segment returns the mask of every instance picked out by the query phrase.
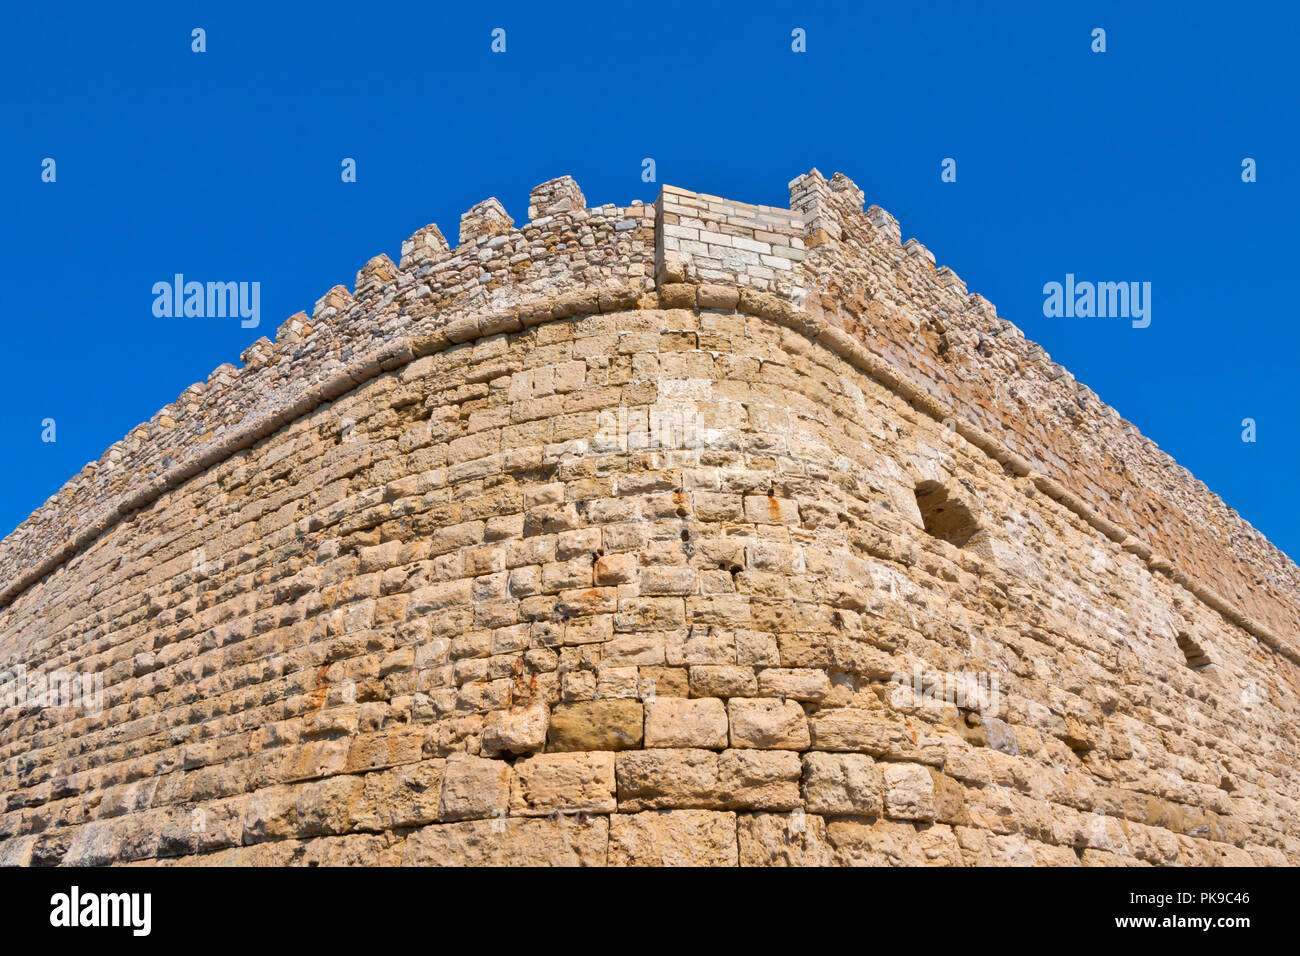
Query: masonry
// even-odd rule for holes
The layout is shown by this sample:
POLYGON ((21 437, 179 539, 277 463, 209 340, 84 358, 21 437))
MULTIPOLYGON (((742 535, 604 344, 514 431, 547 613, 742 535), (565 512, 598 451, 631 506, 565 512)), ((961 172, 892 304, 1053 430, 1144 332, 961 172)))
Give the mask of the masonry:
POLYGON ((9 864, 1159 865, 1279 864, 1300 861, 1300 595, 1298 567, 936 261, 848 179, 811 172, 792 182, 790 209, 750 205, 665 187, 654 205, 590 207, 571 178, 537 186, 521 228, 491 199, 465 213, 455 249, 433 225, 359 271, 353 291, 339 287, 134 429, 0 543, 0 670, 103 675, 102 710, 20 703, 0 711, 0 861, 9 864))

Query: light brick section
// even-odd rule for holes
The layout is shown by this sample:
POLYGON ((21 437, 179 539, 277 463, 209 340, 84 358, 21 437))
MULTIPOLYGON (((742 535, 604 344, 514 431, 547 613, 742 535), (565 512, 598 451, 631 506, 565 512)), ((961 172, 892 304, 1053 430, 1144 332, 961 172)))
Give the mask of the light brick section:
POLYGON ((404 243, 400 265, 382 257, 245 353, 243 369, 224 366, 108 451, 0 545, 0 675, 79 671, 103 678, 103 710, 0 702, 0 863, 280 865, 1222 865, 1300 862, 1296 567, 1078 385, 917 243, 901 245, 898 224, 843 177, 810 172, 791 183, 793 210, 752 206, 666 187, 654 206, 591 206, 567 177, 539 185, 518 228, 494 199, 467 212, 456 249, 428 226, 404 243), (972 536, 958 546, 921 511, 938 498, 971 511, 972 536))

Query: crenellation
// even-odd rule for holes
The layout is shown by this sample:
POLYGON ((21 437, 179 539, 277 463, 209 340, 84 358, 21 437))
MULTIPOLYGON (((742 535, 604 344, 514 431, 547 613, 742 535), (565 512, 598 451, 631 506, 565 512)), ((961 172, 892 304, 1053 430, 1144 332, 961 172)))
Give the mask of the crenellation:
MULTIPOLYGON (((549 217, 563 213, 586 210, 586 201, 577 183, 570 176, 563 176, 538 185, 531 190, 529 197, 528 218, 531 223, 542 217, 549 217)), ((592 211, 598 215, 611 215, 615 207, 609 205, 600 207, 592 211)))
POLYGON ((868 208, 867 213, 868 220, 882 236, 887 244, 901 246, 901 230, 897 219, 885 210, 877 205, 873 205, 868 208))
POLYGON ((903 247, 906 253, 913 258, 925 262, 931 270, 934 270, 936 260, 934 255, 918 240, 914 238, 910 238, 903 243, 903 247))
POLYGON ((831 186, 820 172, 815 168, 808 173, 789 182, 791 209, 802 217, 803 239, 807 247, 814 248, 830 242, 838 242, 842 235, 839 218, 829 201, 832 194, 831 186))
POLYGON ((951 268, 945 265, 938 268, 935 276, 936 280, 942 287, 954 291, 963 298, 968 295, 965 283, 960 278, 951 268))
POLYGON ((489 239, 509 232, 513 225, 513 221, 497 198, 489 198, 477 204, 462 214, 460 222, 459 247, 480 244, 489 239))
POLYGON ((302 340, 306 331, 310 328, 310 319, 305 312, 300 311, 285 319, 277 329, 274 341, 275 345, 282 347, 294 344, 302 340))
POLYGON ((402 244, 399 266, 399 270, 404 273, 412 272, 417 266, 429 264, 445 257, 450 251, 447 241, 436 224, 429 224, 416 231, 411 237, 402 244))
POLYGON ((829 182, 830 189, 834 192, 839 194, 845 204, 855 213, 862 213, 865 203, 865 193, 851 179, 841 172, 835 172, 829 182))
POLYGON ((462 841, 503 819, 498 859, 627 862, 658 844, 733 862, 762 862, 796 809, 819 862, 863 862, 884 839, 965 863, 1026 857, 1038 862, 1279 862, 1299 859, 1297 568, 943 266, 843 177, 812 172, 792 181, 790 211, 664 188, 655 204, 588 206, 568 176, 535 187, 519 230, 494 199, 466 212, 455 251, 431 225, 358 273, 355 296, 339 286, 207 378, 91 463, 0 545, 0 667, 88 667, 104 675, 106 710, 87 716, 0 707, 0 860, 78 862, 341 859, 341 842, 381 835, 397 860, 478 859, 462 841), (1001 710, 934 706, 909 684, 914 666, 934 676, 979 671, 1001 680, 1001 710), (176 843, 163 836, 195 804, 221 823, 176 843), (562 838, 530 827, 556 809, 575 813, 562 838), (927 509, 941 498, 970 524, 947 527, 927 509), (347 794, 331 823, 317 811, 323 793, 347 794), (1128 836, 1088 827, 1101 814, 1126 821, 1128 836), (1032 835, 998 834, 1009 819, 1032 835))
MULTIPOLYGON (((967 303, 968 309, 982 320, 982 324, 989 330, 996 329, 999 323, 996 307, 979 293, 972 293, 967 296, 967 303)), ((993 334, 998 334, 995 330, 993 334)))
POLYGON ((241 363, 245 367, 254 369, 266 362, 274 351, 274 343, 265 336, 261 336, 240 354, 241 363))

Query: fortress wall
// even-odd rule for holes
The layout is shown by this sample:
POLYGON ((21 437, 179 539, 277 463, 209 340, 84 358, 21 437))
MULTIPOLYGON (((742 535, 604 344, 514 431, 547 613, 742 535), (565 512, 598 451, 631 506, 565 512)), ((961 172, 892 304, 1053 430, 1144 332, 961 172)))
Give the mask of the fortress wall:
POLYGON ((1032 470, 1052 477, 1097 514, 1125 531, 1142 557, 1198 586, 1236 623, 1300 653, 1300 573, 1290 560, 1223 502, 1012 326, 981 296, 968 294, 964 282, 914 239, 901 244, 897 221, 877 206, 863 213, 863 193, 842 175, 828 181, 815 171, 790 183, 794 213, 665 188, 658 204, 657 275, 661 282, 721 283, 775 293, 843 329, 892 365, 903 376, 1020 455, 1032 470))
POLYGON ((1296 854, 1296 667, 1250 642, 1181 589, 832 352, 771 321, 726 310, 627 311, 561 320, 461 344, 379 376, 161 497, 69 563, 52 581, 59 618, 10 617, 5 662, 34 653, 48 666, 104 672, 107 709, 98 718, 46 709, 7 724, 3 738, 5 856, 40 862, 503 862, 1279 862, 1296 854), (925 532, 914 489, 938 481, 977 518, 981 530, 961 548, 925 532), (926 698, 925 687, 964 672, 997 680, 982 708, 926 698), (1190 670, 1177 634, 1193 633, 1213 666, 1190 670))
MULTIPOLYGON (((372 259, 352 296, 339 288, 246 354, 247 368, 218 376, 117 451, 118 468, 91 469, 5 544, 9 586, 0 616, 0 667, 99 672, 107 710, 9 708, 0 713, 0 860, 7 862, 380 862, 1279 863, 1296 859, 1297 666, 1159 568, 1137 547, 969 426, 945 427, 945 411, 880 363, 909 315, 863 274, 841 273, 862 287, 799 289, 798 269, 825 283, 853 213, 830 214, 817 176, 806 191, 822 205, 795 215, 666 190, 655 208, 583 210, 591 232, 573 223, 581 194, 565 179, 535 189, 529 225, 516 232, 486 203, 467 214, 460 250, 444 250, 430 229, 405 244, 400 271, 372 259), (23 561, 53 528, 82 544, 38 579, 23 561), (888 326, 866 349, 843 331, 874 307, 888 326), (943 700, 961 674, 983 689, 982 700, 943 700), (127 501, 68 526, 74 502, 127 501), (713 234, 752 240, 773 252, 710 241, 713 234), (736 281, 708 283, 717 261, 736 281)), ((925 383, 945 395, 944 368, 917 362, 925 383)))
POLYGON ((482 332, 481 322, 517 324, 517 305, 530 299, 557 300, 562 292, 575 294, 562 308, 575 308, 586 291, 616 283, 631 294, 650 284, 653 270, 653 210, 645 205, 587 207, 578 186, 566 177, 535 188, 528 209, 537 216, 517 231, 497 200, 486 200, 463 215, 459 246, 450 250, 436 225, 426 226, 405 242, 399 266, 385 254, 372 258, 357 275, 354 294, 336 285, 317 302, 310 317, 300 312, 283 322, 273 341, 261 337, 241 355, 242 367, 223 364, 204 383, 196 383, 84 469, 0 543, 0 605, 49 573, 131 511, 260 434, 286 423, 347 386, 348 379, 411 358, 402 350, 416 340, 433 349, 439 341, 460 341, 482 332))
POLYGON ((1099 515, 1134 537, 1135 548, 1156 565, 1215 595, 1239 625, 1286 643, 1292 654, 1300 649, 1300 569, 1213 493, 1021 333, 979 295, 968 295, 964 282, 947 267, 934 268, 935 256, 914 239, 900 246, 898 223, 879 206, 862 213, 862 191, 839 174, 828 183, 814 171, 791 186, 809 179, 823 183, 816 215, 835 224, 837 235, 814 246, 806 263, 811 304, 914 381, 1024 458, 1035 471, 1052 477, 1099 515))
POLYGON ((541 185, 530 195, 530 221, 517 231, 498 201, 486 200, 463 215, 459 246, 449 250, 437 226, 426 226, 405 243, 399 267, 381 254, 359 272, 355 296, 337 286, 318 301, 311 317, 301 313, 285 321, 273 342, 262 338, 243 353, 243 368, 223 365, 93 462, 0 544, 0 606, 49 573, 128 512, 256 437, 304 412, 373 366, 405 361, 401 348, 413 341, 478 334, 482 320, 509 328, 530 298, 569 296, 562 309, 573 310, 598 287, 617 288, 631 301, 657 283, 718 283, 772 293, 847 332, 882 358, 909 384, 921 388, 1019 456, 1018 464, 1050 478, 1158 569, 1174 577, 1248 632, 1293 655, 1300 652, 1300 570, 1259 533, 1004 319, 980 295, 967 295, 964 283, 914 239, 900 246, 897 222, 878 206, 862 213, 862 192, 839 173, 828 182, 816 170, 791 182, 792 210, 749 205, 665 186, 655 206, 587 208, 578 185, 566 176, 541 185))

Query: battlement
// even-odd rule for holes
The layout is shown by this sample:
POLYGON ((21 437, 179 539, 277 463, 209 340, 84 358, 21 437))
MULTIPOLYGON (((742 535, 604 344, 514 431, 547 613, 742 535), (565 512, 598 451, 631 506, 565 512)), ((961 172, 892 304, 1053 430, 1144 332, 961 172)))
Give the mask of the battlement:
POLYGON ((790 182, 791 209, 745 204, 665 185, 654 205, 588 207, 579 186, 567 176, 541 184, 530 193, 527 222, 516 226, 496 199, 484 200, 462 215, 454 249, 435 224, 420 229, 403 244, 399 263, 378 255, 359 269, 352 292, 339 285, 243 352, 241 368, 224 363, 88 465, 0 543, 0 606, 8 606, 129 515, 188 479, 359 383, 434 350, 563 316, 640 306, 730 308, 774 318, 840 348, 864 350, 875 374, 932 416, 952 420, 962 438, 977 444, 1155 569, 1169 576, 1238 626, 1293 658, 1300 648, 1300 569, 1244 520, 1007 321, 914 238, 903 243, 897 222, 842 175, 827 179, 815 169, 790 182))
POLYGON ((1297 567, 967 287, 847 178, 811 171, 790 183, 791 209, 750 205, 665 186, 654 204, 592 206, 568 177, 534 188, 523 224, 490 198, 462 215, 454 248, 435 224, 361 266, 351 289, 337 285, 118 441, 0 544, 0 864, 813 864, 1268 865, 1300 861, 1297 567))

